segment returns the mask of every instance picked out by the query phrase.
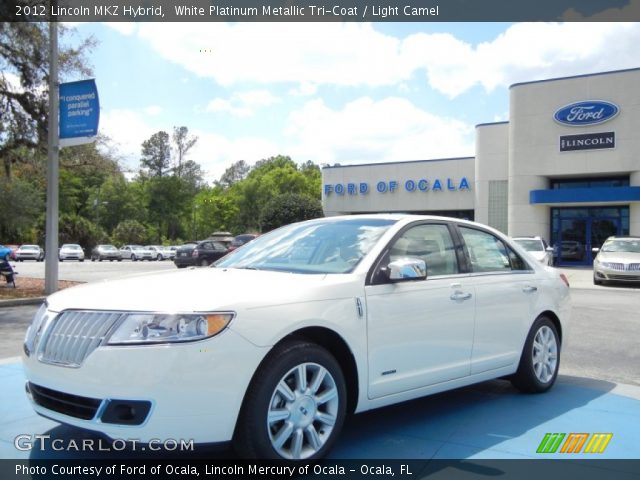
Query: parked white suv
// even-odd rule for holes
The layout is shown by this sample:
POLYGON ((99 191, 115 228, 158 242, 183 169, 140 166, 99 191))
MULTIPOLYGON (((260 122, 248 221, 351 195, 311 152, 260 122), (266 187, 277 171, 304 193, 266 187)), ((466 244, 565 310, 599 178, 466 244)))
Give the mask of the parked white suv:
POLYGON ((178 270, 67 289, 50 296, 37 313, 24 341, 24 364, 28 393, 36 411, 47 418, 125 439, 189 438, 197 442, 232 442, 242 458, 310 459, 325 456, 338 436, 347 415, 507 375, 517 387, 526 392, 545 392, 555 383, 570 316, 569 286, 564 276, 535 262, 519 246, 497 231, 472 222, 439 217, 391 215, 370 215, 323 218, 286 226, 261 236, 218 261, 212 268, 178 270), (88 332, 79 338, 70 334, 75 331, 88 332))
POLYGON ((548 245, 546 241, 540 237, 534 236, 536 237, 516 237, 512 239, 518 244, 539 262, 544 265, 553 266, 553 253, 554 249, 548 245))

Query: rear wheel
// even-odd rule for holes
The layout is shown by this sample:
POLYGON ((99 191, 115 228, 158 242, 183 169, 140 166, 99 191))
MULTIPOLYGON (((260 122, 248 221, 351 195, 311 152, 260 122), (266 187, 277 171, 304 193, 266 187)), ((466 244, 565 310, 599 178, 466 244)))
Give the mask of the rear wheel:
POLYGON ((277 347, 255 375, 247 393, 234 437, 234 448, 244 458, 262 458, 296 460, 321 458, 329 451, 341 431, 346 413, 346 385, 340 365, 328 351, 313 343, 291 341, 277 347))
POLYGON ((200 259, 199 265, 203 267, 207 267, 209 264, 208 260, 206 259, 202 259, 201 261, 200 259))
POLYGON ((135 254, 132 254, 131 256, 131 260, 135 262, 136 260, 137 262, 137 258, 135 254))
POLYGON ((533 325, 526 340, 517 372, 512 378, 512 383, 519 389, 525 392, 536 393, 543 393, 552 387, 556 380, 560 362, 560 343, 558 334, 555 326, 549 318, 543 316, 538 318, 533 325))

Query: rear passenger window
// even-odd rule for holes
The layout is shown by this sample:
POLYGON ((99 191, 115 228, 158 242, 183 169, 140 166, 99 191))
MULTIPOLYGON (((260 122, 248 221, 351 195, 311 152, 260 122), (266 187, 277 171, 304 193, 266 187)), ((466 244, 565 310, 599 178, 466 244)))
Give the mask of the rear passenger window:
POLYGON ((528 266, 517 253, 511 249, 501 240, 497 237, 487 232, 470 228, 460 227, 460 231, 464 240, 471 262, 472 272, 494 272, 518 270, 527 270, 528 266))

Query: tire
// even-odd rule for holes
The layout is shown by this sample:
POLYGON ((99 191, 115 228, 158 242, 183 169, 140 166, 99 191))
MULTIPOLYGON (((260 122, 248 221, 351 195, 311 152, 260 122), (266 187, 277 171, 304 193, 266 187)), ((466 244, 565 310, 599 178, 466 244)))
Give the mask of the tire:
POLYGON ((593 281, 594 285, 602 285, 605 283, 601 280, 597 279, 595 275, 594 274, 593 281))
POLYGON ((130 257, 133 262, 137 261, 137 257, 133 254, 132 253, 131 257, 130 257))
POLYGON ((98 261, 101 262, 103 261, 103 259, 100 255, 100 257, 98 257, 98 261))
POLYGON ((84 258, 78 260, 81 262, 84 262, 84 258))
POLYGON ((159 254, 156 259, 158 261, 162 261, 163 259, 161 254, 159 254))
POLYGON ((541 316, 534 323, 527 337, 516 374, 511 379, 514 386, 523 392, 534 393, 541 393, 550 389, 556 381, 560 363, 560 356, 561 346, 558 334, 555 326, 549 318, 541 316))
POLYGON ((206 267, 209 266, 209 263, 207 259, 201 259, 198 264, 202 267, 206 267))
POLYGON ((234 448, 241 458, 304 460, 323 458, 331 448, 339 435, 345 419, 347 401, 345 380, 340 365, 328 351, 316 344, 299 341, 291 341, 283 344, 272 351, 255 374, 247 392, 233 439, 234 448), (282 385, 289 385, 284 391, 282 385))

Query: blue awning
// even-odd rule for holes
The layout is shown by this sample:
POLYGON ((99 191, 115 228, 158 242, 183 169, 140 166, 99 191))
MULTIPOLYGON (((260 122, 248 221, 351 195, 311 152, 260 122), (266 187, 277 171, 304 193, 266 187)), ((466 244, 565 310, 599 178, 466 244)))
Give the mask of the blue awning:
POLYGON ((617 187, 573 188, 557 189, 535 190, 530 191, 530 204, 555 204, 578 203, 601 203, 640 202, 640 186, 627 186, 623 187, 617 187))

